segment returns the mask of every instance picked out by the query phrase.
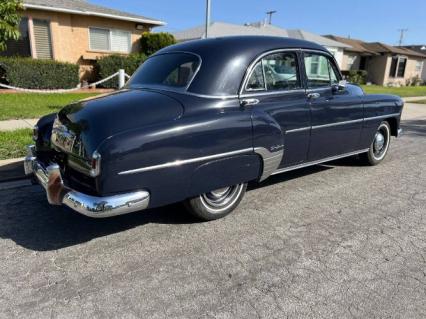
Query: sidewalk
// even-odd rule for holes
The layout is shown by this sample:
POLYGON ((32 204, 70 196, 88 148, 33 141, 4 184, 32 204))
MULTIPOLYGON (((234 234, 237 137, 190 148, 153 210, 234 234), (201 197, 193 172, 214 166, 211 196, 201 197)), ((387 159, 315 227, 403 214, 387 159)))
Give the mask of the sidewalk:
POLYGON ((17 129, 21 129, 28 128, 32 129, 36 123, 37 123, 38 119, 21 119, 17 120, 12 120, 0 121, 0 131, 12 131, 17 129))
POLYGON ((407 97, 403 98, 404 102, 410 102, 417 101, 426 100, 426 96, 422 96, 424 97, 407 97))

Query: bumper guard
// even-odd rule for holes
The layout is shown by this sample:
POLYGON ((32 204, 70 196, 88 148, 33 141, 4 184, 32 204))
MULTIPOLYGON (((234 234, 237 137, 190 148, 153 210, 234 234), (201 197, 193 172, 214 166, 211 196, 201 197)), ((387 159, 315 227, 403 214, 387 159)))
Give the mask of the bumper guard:
POLYGON ((139 191, 111 196, 105 197, 97 197, 84 194, 71 189, 64 185, 59 166, 53 163, 46 167, 41 163, 37 159, 35 151, 35 145, 28 146, 28 154, 24 162, 25 175, 34 175, 36 179, 39 183, 46 191, 48 202, 53 205, 65 205, 78 212, 89 217, 98 218, 102 218, 116 216, 142 210, 148 208, 150 196, 147 191, 139 191))

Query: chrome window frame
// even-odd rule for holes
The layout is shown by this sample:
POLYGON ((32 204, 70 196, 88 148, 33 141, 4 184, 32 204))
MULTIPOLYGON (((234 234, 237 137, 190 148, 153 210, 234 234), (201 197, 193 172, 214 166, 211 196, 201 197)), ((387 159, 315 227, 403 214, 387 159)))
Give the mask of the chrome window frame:
MULTIPOLYGON (((333 84, 331 84, 331 74, 330 77, 330 84, 328 85, 323 86, 319 87, 311 88, 308 86, 308 76, 307 76, 305 64, 304 59, 304 53, 307 52, 317 53, 317 54, 325 56, 328 58, 328 62, 333 64, 333 65, 331 65, 332 69, 334 65, 335 70, 339 71, 338 72, 338 81, 342 80, 343 78, 339 67, 337 62, 335 58, 330 52, 326 51, 317 50, 311 49, 301 49, 302 55, 303 66, 305 81, 305 87, 307 91, 311 92, 311 91, 328 89, 333 87, 333 84)), ((329 74, 330 72, 330 68, 328 68, 329 70, 329 74)))
MULTIPOLYGON (((265 57, 269 55, 285 52, 295 52, 296 56, 297 63, 301 64, 300 63, 297 53, 301 51, 301 48, 286 48, 284 49, 276 49, 264 52, 258 56, 252 61, 247 69, 242 82, 239 89, 238 94, 239 97, 245 97, 265 95, 287 94, 293 92, 298 92, 302 91, 305 92, 303 81, 303 75, 302 70, 300 65, 298 65, 298 70, 300 83, 301 87, 296 89, 286 90, 267 91, 266 77, 265 80, 265 85, 266 89, 256 93, 252 93, 245 90, 250 77, 256 65, 260 61, 265 57)), ((264 70, 262 66, 263 73, 264 70)))

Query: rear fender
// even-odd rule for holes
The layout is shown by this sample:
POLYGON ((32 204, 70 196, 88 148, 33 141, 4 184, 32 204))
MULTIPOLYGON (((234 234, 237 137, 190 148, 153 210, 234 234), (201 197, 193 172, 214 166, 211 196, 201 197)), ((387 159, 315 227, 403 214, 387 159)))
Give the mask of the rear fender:
POLYGON ((254 110, 252 115, 253 131, 253 144, 255 152, 262 158, 262 166, 258 180, 263 181, 275 172, 282 161, 284 153, 284 135, 280 125, 267 113, 256 110, 254 110))

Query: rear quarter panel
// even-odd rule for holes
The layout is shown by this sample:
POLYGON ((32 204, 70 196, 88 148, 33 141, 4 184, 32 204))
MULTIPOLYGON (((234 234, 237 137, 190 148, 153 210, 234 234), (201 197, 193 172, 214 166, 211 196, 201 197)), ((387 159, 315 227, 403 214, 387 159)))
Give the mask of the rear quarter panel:
POLYGON ((127 131, 113 136, 102 143, 100 149, 102 156, 102 174, 99 185, 100 191, 104 195, 141 189, 147 189, 151 194, 150 208, 176 202, 201 193, 218 188, 258 178, 260 167, 259 157, 251 152, 244 154, 217 159, 191 163, 129 174, 119 174, 126 171, 180 161, 246 149, 252 149, 252 126, 250 112, 244 112, 236 99, 230 100, 204 99, 196 97, 185 97, 183 103, 185 107, 185 114, 177 120, 127 131))

